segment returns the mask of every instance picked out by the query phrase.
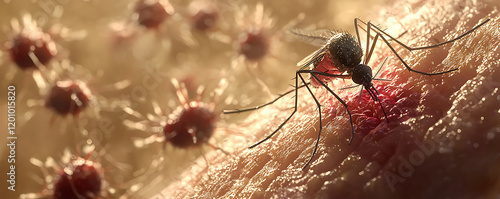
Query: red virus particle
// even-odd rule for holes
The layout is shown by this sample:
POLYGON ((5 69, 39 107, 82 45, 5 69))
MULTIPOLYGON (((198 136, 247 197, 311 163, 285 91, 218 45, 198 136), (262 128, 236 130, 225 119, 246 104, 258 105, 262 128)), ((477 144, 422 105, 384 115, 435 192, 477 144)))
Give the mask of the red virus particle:
POLYGON ((184 106, 180 106, 170 115, 169 120, 164 128, 165 142, 169 142, 173 145, 180 148, 186 148, 200 145, 208 142, 209 139, 213 134, 215 128, 216 116, 214 113, 213 108, 206 104, 201 102, 192 102, 184 106))
POLYGON ((63 81, 57 81, 51 89, 45 102, 45 106, 51 109, 64 116, 70 114, 77 116, 81 111, 87 107, 92 97, 91 93, 86 84, 80 81, 65 80, 63 81))
POLYGON ((6 45, 10 55, 11 59, 16 63, 18 67, 24 70, 27 69, 37 69, 36 61, 40 63, 45 65, 47 63, 56 55, 57 51, 55 47, 55 44, 49 35, 36 28, 34 29, 24 30, 18 34, 10 41, 6 45))
POLYGON ((252 31, 249 31, 240 35, 239 38, 240 49, 239 50, 240 54, 244 55, 248 60, 256 61, 261 59, 268 53, 270 45, 269 39, 267 34, 260 30, 256 30, 252 31))
POLYGON ((219 12, 215 5, 208 3, 204 3, 196 2, 197 1, 193 2, 189 5, 189 9, 191 14, 191 19, 192 27, 197 30, 202 31, 206 31, 214 28, 218 19, 219 19, 219 12))
POLYGON ((100 164, 83 158, 78 158, 72 162, 61 171, 59 172, 58 177, 54 185, 53 196, 54 199, 92 199, 99 198, 100 194, 101 194, 103 177, 101 174, 102 173, 102 169, 100 164))
POLYGON ((173 12, 173 8, 167 0, 138 0, 134 7, 134 11, 136 14, 138 24, 139 24, 149 29, 157 29, 173 12))

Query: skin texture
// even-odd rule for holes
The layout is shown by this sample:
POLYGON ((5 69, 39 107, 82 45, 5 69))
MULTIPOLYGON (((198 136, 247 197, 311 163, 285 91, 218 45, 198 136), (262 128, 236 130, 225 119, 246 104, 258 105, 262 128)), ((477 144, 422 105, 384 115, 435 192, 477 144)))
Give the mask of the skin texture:
MULTIPOLYGON (((237 150, 227 157, 219 151, 214 151, 206 155, 210 163, 208 175, 206 164, 197 164, 187 170, 176 182, 165 188, 158 188, 155 198, 222 198, 434 198, 494 198, 500 196, 500 125, 498 121, 500 114, 500 60, 500 21, 497 11, 489 3, 481 3, 446 1, 414 1, 396 6, 412 8, 396 13, 389 13, 390 8, 375 23, 387 27, 390 34, 397 35, 405 30, 390 29, 400 23, 408 32, 399 39, 410 46, 422 46, 444 41, 455 37, 488 18, 493 19, 478 30, 458 41, 435 49, 416 51, 411 53, 394 44, 397 51, 414 69, 426 72, 437 72, 458 68, 456 72, 431 77, 408 72, 385 45, 378 45, 369 65, 374 69, 383 58, 390 56, 381 76, 393 80, 390 82, 374 82, 389 120, 386 122, 379 104, 368 98, 367 92, 363 94, 362 103, 358 102, 358 89, 351 89, 338 95, 347 102, 353 115, 355 135, 352 144, 348 144, 351 130, 348 117, 343 106, 323 89, 317 89, 315 93, 322 105, 323 129, 317 152, 309 166, 302 170, 313 150, 319 127, 318 113, 314 102, 305 89, 300 92, 298 113, 270 140, 252 149, 245 149, 271 132, 292 112, 293 99, 286 98, 271 106, 250 114, 246 122, 241 124, 249 135, 254 135, 256 139, 228 144, 237 150)), ((339 84, 333 84, 331 88, 338 88, 339 84)), ((347 86, 352 82, 346 79, 347 86)))

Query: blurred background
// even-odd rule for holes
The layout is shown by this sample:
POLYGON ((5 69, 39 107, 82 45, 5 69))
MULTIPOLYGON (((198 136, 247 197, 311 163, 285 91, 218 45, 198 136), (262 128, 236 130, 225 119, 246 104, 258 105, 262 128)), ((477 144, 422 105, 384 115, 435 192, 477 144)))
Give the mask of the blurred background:
MULTIPOLYGON (((7 191, 7 180, 1 180, 0 195, 15 198, 28 193, 50 198, 60 169, 76 158, 81 157, 102 165, 103 185, 100 195, 105 198, 142 198, 149 195, 142 190, 157 189, 146 186, 165 187, 207 150, 212 150, 211 146, 176 148, 169 143, 163 144, 160 136, 156 137, 176 108, 182 104, 182 92, 190 100, 212 105, 217 127, 210 142, 230 152, 232 146, 224 141, 224 136, 232 136, 231 131, 238 132, 238 124, 244 120, 245 114, 230 117, 221 115, 221 110, 251 106, 267 102, 276 94, 290 89, 297 62, 317 48, 293 40, 287 33, 287 29, 294 28, 343 30, 353 32, 353 18, 358 17, 368 20, 391 13, 379 13, 379 7, 395 2, 388 0, 360 1, 258 1, 176 0, 166 1, 130 0, 126 1, 42 0, 18 1, 2 0, 0 8, 0 42, 2 46, 0 53, 0 89, 0 109, 6 114, 0 114, 1 129, 7 126, 7 87, 13 84, 16 88, 16 192, 7 191), (81 80, 80 87, 88 86, 90 93, 85 93, 89 99, 88 105, 77 114, 60 114, 46 104, 56 80, 81 80), (23 67, 11 56, 16 45, 15 38, 26 33, 37 42, 48 43, 47 62, 41 59, 31 67, 23 67)), ((1 130, 0 167, 2 172, 9 172, 7 134, 1 130)), ((399 24, 382 24, 383 28, 399 24)), ((401 9, 411 9, 402 4, 401 9)), ((202 160, 196 164, 206 164, 202 160)))

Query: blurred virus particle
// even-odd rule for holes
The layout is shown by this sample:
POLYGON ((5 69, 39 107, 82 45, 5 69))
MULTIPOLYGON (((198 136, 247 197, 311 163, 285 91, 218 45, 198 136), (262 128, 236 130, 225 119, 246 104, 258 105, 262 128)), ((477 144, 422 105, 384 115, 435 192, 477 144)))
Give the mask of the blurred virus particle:
POLYGON ((245 56, 247 60, 256 61, 260 60, 261 59, 268 53, 270 44, 269 37, 266 33, 261 30, 249 30, 249 31, 241 34, 238 39, 240 48, 239 49, 239 53, 244 56, 245 56))
POLYGON ((79 113, 88 106, 90 101, 92 97, 90 90, 85 83, 79 80, 62 80, 56 82, 52 87, 45 101, 45 106, 53 110, 59 114, 63 116, 70 114, 77 117, 79 113))
POLYGON ((234 25, 229 23, 232 19, 231 10, 224 2, 213 0, 193 0, 177 9, 179 14, 177 22, 179 32, 174 33, 181 38, 182 44, 190 48, 199 52, 197 56, 208 56, 213 57, 213 49, 217 49, 220 51, 226 51, 233 47, 229 45, 235 40, 228 34, 234 31, 234 25))
POLYGON ((178 107, 168 118, 173 118, 168 121, 163 131, 166 141, 179 148, 187 148, 199 145, 203 143, 207 143, 213 134, 217 118, 212 107, 209 105, 202 102, 191 102, 178 107))
POLYGON ((60 199, 73 198, 90 199, 99 198, 101 192, 102 186, 103 174, 102 169, 100 164, 83 158, 78 158, 74 160, 58 173, 58 180, 54 183, 54 188, 53 199, 60 199))
POLYGON ((125 44, 133 39, 136 35, 138 31, 134 24, 130 23, 122 22, 116 21, 118 22, 113 22, 108 25, 110 38, 111 40, 111 44, 119 49, 125 44))
POLYGON ((100 72, 93 73, 78 65, 72 64, 67 60, 60 62, 56 61, 52 63, 53 69, 45 73, 34 73, 33 75, 38 91, 38 96, 28 99, 26 103, 28 109, 20 119, 27 122, 36 118, 38 121, 48 119, 47 124, 47 130, 64 133, 73 130, 77 130, 85 137, 94 139, 96 141, 102 141, 103 135, 112 132, 105 131, 101 128, 91 128, 92 125, 97 125, 97 121, 101 118, 101 111, 112 111, 119 107, 118 104, 127 104, 127 101, 108 97, 131 85, 129 80, 120 81, 112 84, 105 83, 100 72), (45 117, 47 115, 51 117, 45 117))
POLYGON ((63 149, 63 154, 58 162, 54 158, 48 157, 44 162, 35 158, 30 158, 30 162, 41 169, 43 175, 43 179, 33 179, 36 181, 40 181, 45 186, 42 190, 36 193, 31 193, 21 194, 19 198, 45 198, 64 199, 68 198, 81 199, 95 199, 109 196, 112 193, 116 192, 115 188, 110 187, 104 173, 105 171, 95 156, 94 145, 86 145, 83 149, 87 155, 83 158, 72 152, 67 148, 63 149))
MULTIPOLYGON (((278 84, 277 82, 287 81, 290 77, 278 67, 275 67, 279 65, 295 65, 293 57, 297 55, 287 49, 283 40, 287 29, 294 26, 304 16, 300 15, 295 19, 282 19, 274 17, 271 9, 265 7, 263 3, 259 2, 253 4, 233 2, 229 13, 233 15, 222 27, 230 39, 229 43, 232 47, 231 71, 239 78, 248 78, 247 81, 255 81, 254 87, 247 88, 259 92, 265 92, 270 98, 274 98, 270 88, 279 88, 283 85, 278 84), (283 25, 277 25, 278 23, 283 25)), ((259 100, 263 97, 259 97, 252 100, 259 100)))
POLYGON ((132 13, 130 17, 112 22, 108 25, 109 29, 110 44, 113 49, 113 55, 116 56, 116 61, 124 60, 128 60, 132 57, 142 60, 160 60, 170 54, 170 50, 172 41, 182 40, 182 35, 177 33, 179 30, 177 20, 170 20, 177 18, 175 14, 174 9, 168 0, 137 0, 129 5, 132 13))
POLYGON ((174 10, 172 6, 168 0, 137 0, 135 3, 133 10, 134 10, 134 18, 138 24, 146 28, 151 29, 158 29, 161 24, 173 14, 174 10))
POLYGON ((188 6, 188 10, 192 29, 199 31, 208 31, 213 30, 216 26, 220 16, 218 7, 215 2, 210 2, 206 0, 199 0, 191 2, 188 6))
MULTIPOLYGON (((10 20, 10 32, 6 33, 7 37, 3 44, 4 50, 0 55, 2 65, 7 65, 10 67, 0 67, 0 73, 5 73, 3 81, 11 83, 15 83, 22 86, 27 85, 26 78, 20 79, 18 76, 28 74, 34 77, 40 73, 50 73, 51 70, 54 70, 53 62, 57 60, 61 61, 70 54, 65 48, 58 44, 58 41, 67 41, 80 40, 86 37, 87 33, 85 30, 74 31, 58 23, 52 24, 46 28, 42 27, 34 20, 30 14, 23 14, 20 19, 14 18, 10 20), (23 82, 17 80, 25 80, 23 82)), ((22 89, 21 93, 27 93, 29 89, 22 89)))
POLYGON ((16 19, 11 19, 11 24, 13 33, 10 41, 6 42, 5 46, 8 51, 13 62, 20 68, 24 70, 29 69, 37 69, 41 65, 45 65, 56 56, 57 52, 56 46, 50 35, 41 30, 41 29, 28 13, 22 17, 22 24, 16 19))
POLYGON ((275 24, 273 19, 271 16, 269 11, 264 10, 264 7, 262 3, 258 3, 253 10, 247 5, 236 6, 234 13, 235 22, 237 26, 238 35, 237 44, 239 54, 243 56, 248 60, 253 61, 261 61, 270 51, 272 36, 273 38, 272 29, 275 24))
POLYGON ((124 111, 143 121, 136 122, 127 120, 123 123, 130 128, 153 133, 150 137, 143 139, 138 139, 134 142, 137 147, 141 147, 156 142, 162 142, 165 147, 169 143, 173 146, 179 148, 196 148, 203 144, 207 144, 212 147, 220 149, 209 142, 213 135, 217 127, 217 123, 219 119, 220 109, 216 109, 216 104, 219 97, 228 85, 227 80, 223 79, 220 81, 218 87, 210 94, 212 98, 209 102, 204 102, 203 97, 205 90, 202 86, 198 87, 196 96, 192 98, 188 95, 187 90, 184 83, 180 83, 176 78, 171 80, 176 90, 177 107, 171 107, 172 112, 166 115, 158 103, 154 100, 153 105, 155 115, 149 113, 145 118, 142 114, 127 107, 124 107, 124 111))
POLYGON ((95 89, 90 88, 88 84, 91 80, 96 79, 91 73, 80 66, 72 64, 67 60, 59 62, 54 62, 52 70, 39 73, 34 73, 35 82, 38 87, 41 99, 28 101, 28 107, 34 108, 37 106, 44 107, 63 117, 70 115, 76 118, 83 112, 84 112, 89 108, 95 109, 95 107, 99 107, 96 103, 97 97, 94 91, 95 89))

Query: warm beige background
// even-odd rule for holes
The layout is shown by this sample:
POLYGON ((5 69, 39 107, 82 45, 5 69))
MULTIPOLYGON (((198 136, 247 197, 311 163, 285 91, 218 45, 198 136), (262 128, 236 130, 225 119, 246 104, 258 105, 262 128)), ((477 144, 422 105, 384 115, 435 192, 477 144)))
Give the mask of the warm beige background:
MULTIPOLYGON (((98 89, 117 81, 129 79, 133 86, 120 91, 101 92, 102 96, 110 100, 119 98, 124 94, 129 96, 135 86, 140 85, 147 74, 144 67, 150 65, 159 67, 159 71, 166 74, 158 86, 148 91, 145 102, 129 100, 139 106, 135 109, 142 113, 152 112, 152 105, 146 102, 157 99, 167 113, 172 110, 171 105, 176 103, 173 99, 173 89, 168 78, 192 78, 200 85, 205 85, 209 90, 215 88, 220 78, 227 78, 230 83, 222 98, 234 97, 233 105, 227 107, 237 107, 261 103, 270 99, 247 72, 243 63, 232 69, 231 62, 236 59, 236 52, 232 43, 227 44, 208 40, 202 35, 195 35, 200 45, 186 46, 180 32, 187 22, 182 16, 176 15, 163 26, 164 34, 156 35, 150 31, 143 31, 130 43, 117 47, 112 45, 112 38, 108 26, 112 22, 127 20, 130 16, 131 11, 127 6, 134 1, 120 1, 43 0, 5 2, 0 3, 0 43, 6 42, 11 36, 10 20, 29 13, 47 20, 42 28, 46 29, 54 24, 61 24, 73 30, 85 30, 88 35, 82 40, 71 41, 57 40, 62 56, 58 60, 69 60, 74 64, 82 66, 93 74, 103 73, 92 80, 91 87, 98 89), (46 2, 53 3, 62 9, 62 15, 58 17, 44 11, 43 6, 46 2), (132 48, 146 55, 145 57, 133 56, 132 48), (161 41, 166 42, 171 41, 171 48, 161 45, 161 41)), ((377 7, 385 5, 385 0, 371 1, 331 1, 323 0, 304 5, 300 5, 297 1, 272 1, 263 5, 276 23, 269 32, 274 35, 271 54, 256 67, 250 69, 270 87, 271 93, 279 93, 286 89, 293 75, 295 63, 316 48, 288 40, 284 35, 282 27, 302 12, 306 17, 298 26, 303 27, 314 25, 319 28, 342 29, 353 32, 353 18, 358 17, 368 19, 379 14, 377 7)), ((74 151, 84 142, 83 136, 69 132, 61 132, 61 123, 67 123, 71 127, 75 123, 68 119, 57 119, 54 124, 50 124, 51 111, 43 108, 30 109, 26 105, 27 100, 41 98, 34 83, 26 72, 20 71, 9 61, 5 51, 1 51, 1 63, 0 74, 14 74, 14 81, 18 92, 25 91, 25 95, 18 96, 17 102, 18 124, 18 141, 16 155, 16 190, 14 194, 6 189, 5 175, 1 175, 0 184, 0 195, 11 198, 23 193, 40 192, 44 187, 34 180, 34 176, 42 176, 40 169, 28 162, 31 157, 43 160, 50 156, 59 161, 63 149, 68 148, 74 151), (22 114, 34 110, 35 116, 29 121, 23 120, 22 114)), ((114 158, 101 157, 102 163, 107 170, 105 179, 121 193, 123 189, 118 185, 133 179, 137 179, 136 183, 149 180, 148 176, 139 176, 132 173, 148 168, 152 161, 159 158, 152 156, 162 149, 159 143, 145 149, 136 149, 131 142, 131 137, 146 137, 145 133, 125 128, 120 117, 125 114, 120 110, 102 111, 101 121, 111 120, 113 128, 98 140, 99 145, 106 145, 106 153, 114 158), (125 164, 126 168, 119 167, 114 161, 125 164)), ((164 186, 168 183, 179 173, 192 162, 199 153, 196 149, 187 151, 166 147, 164 167, 155 169, 155 176, 162 176, 164 186)), ((221 1, 223 5, 222 24, 231 27, 237 26, 234 21, 235 9, 228 5, 230 1, 221 1)), ((4 130, 0 130, 0 173, 5 173, 7 166, 4 130)), ((0 78, 0 110, 6 113, 6 87, 12 83, 0 78)), ((220 30, 233 40, 237 40, 238 28, 220 30)), ((171 2, 177 10, 182 11, 188 3, 178 0, 171 2)), ((256 0, 239 2, 239 7, 248 6, 255 8, 256 0)), ((1 128, 6 126, 6 114, 0 114, 1 128)), ((230 118, 223 123, 228 124, 240 118, 230 118)), ((89 118, 91 125, 99 125, 95 119, 89 118)), ((226 108, 221 102, 217 110, 226 108)), ((131 120, 141 121, 132 117, 126 117, 131 120)), ((382 27, 390 25, 382 23, 382 27)))

